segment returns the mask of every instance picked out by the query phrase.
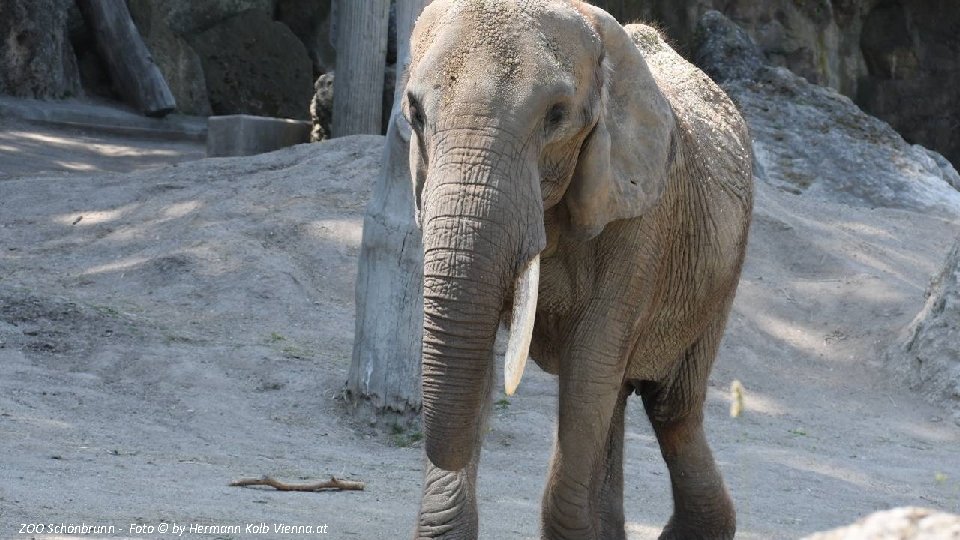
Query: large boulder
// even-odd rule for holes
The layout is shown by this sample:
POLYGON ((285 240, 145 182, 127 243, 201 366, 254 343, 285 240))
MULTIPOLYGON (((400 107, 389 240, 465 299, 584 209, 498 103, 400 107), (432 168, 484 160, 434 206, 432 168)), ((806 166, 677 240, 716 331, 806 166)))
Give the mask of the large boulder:
POLYGON ((954 186, 960 184, 960 175, 936 153, 906 141, 886 123, 864 112, 848 98, 830 88, 816 85, 782 67, 756 66, 757 51, 751 51, 751 41, 731 27, 732 23, 716 11, 704 16, 699 34, 706 37, 698 41, 701 48, 693 51, 693 56, 705 62, 704 69, 722 82, 723 87, 740 108, 748 122, 754 142, 755 168, 758 178, 786 191, 859 206, 896 208, 937 213, 954 218, 960 216, 960 194, 954 186))
POLYGON ((906 330, 905 337, 888 352, 887 359, 892 368, 905 374, 911 385, 934 403, 945 407, 953 413, 955 422, 960 425, 960 328, 960 239, 958 239, 950 251, 941 271, 933 280, 927 290, 927 302, 906 330))
POLYGON ((305 47, 286 25, 272 20, 270 16, 260 10, 253 9, 240 13, 190 38, 190 43, 201 59, 211 106, 215 114, 234 114, 238 113, 299 119, 307 119, 312 90, 312 64, 305 47))
POLYGON ((176 101, 178 111, 185 114, 208 116, 212 113, 202 64, 199 56, 184 38, 177 35, 170 27, 161 9, 165 4, 161 2, 146 4, 135 0, 131 5, 131 15, 146 44, 164 77, 176 101))
POLYGON ((80 78, 76 58, 67 35, 68 10, 73 3, 68 0, 3 0, 0 4, 0 93, 33 98, 61 98, 81 95, 80 78))
POLYGON ((310 138, 311 142, 318 142, 330 138, 332 133, 331 128, 333 104, 333 91, 334 73, 330 72, 322 75, 316 80, 314 88, 315 92, 311 101, 310 110, 312 125, 311 136, 310 138))
POLYGON ((766 64, 762 53, 753 40, 745 30, 718 11, 710 10, 705 13, 701 19, 693 38, 693 61, 715 81, 720 82, 731 80, 753 78, 761 67, 766 64))
POLYGON ((960 538, 960 516, 930 509, 914 507, 901 507, 871 514, 852 525, 808 536, 803 540, 955 540, 960 538))
POLYGON ((288 26, 291 30, 304 44, 313 63, 313 70, 315 77, 331 71, 335 68, 336 52, 331 35, 333 24, 332 0, 278 0, 276 5, 275 18, 288 26))

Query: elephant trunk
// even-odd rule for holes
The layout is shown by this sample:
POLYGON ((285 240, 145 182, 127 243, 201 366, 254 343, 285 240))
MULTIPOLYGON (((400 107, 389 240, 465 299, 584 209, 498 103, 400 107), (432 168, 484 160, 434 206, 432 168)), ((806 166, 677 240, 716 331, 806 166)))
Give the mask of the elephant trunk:
MULTIPOLYGON (((528 183, 482 165, 436 164, 434 171, 456 171, 428 183, 431 190, 425 197, 423 214, 424 252, 424 316, 422 362, 423 424, 426 452, 431 462, 444 470, 458 471, 467 465, 482 436, 481 411, 488 396, 494 357, 493 351, 501 314, 519 275, 528 275, 526 293, 517 295, 529 299, 529 272, 522 272, 544 247, 542 205, 538 191, 533 201, 516 186, 528 183)), ((522 348, 525 357, 530 338, 513 345, 513 349, 522 348)), ((529 321, 532 331, 532 313, 518 318, 529 321)))

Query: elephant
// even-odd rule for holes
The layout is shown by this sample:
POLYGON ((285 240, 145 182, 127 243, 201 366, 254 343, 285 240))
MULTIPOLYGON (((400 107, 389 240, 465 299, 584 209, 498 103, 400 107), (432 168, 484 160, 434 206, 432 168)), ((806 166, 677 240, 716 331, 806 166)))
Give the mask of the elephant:
POLYGON ((625 539, 622 461, 626 399, 639 394, 670 475, 674 510, 659 538, 732 538, 735 532, 735 511, 705 436, 703 408, 707 383, 739 280, 753 205, 752 150, 744 120, 726 94, 703 73, 672 50, 652 26, 620 24, 605 11, 578 0, 435 0, 422 12, 413 31, 400 111, 411 131, 409 158, 415 219, 423 240, 422 424, 426 457, 424 484, 415 538, 476 538, 478 534, 476 483, 480 451, 496 377, 495 339, 502 322, 510 331, 504 363, 505 392, 514 392, 528 356, 558 380, 558 422, 540 513, 540 531, 544 539, 625 539))

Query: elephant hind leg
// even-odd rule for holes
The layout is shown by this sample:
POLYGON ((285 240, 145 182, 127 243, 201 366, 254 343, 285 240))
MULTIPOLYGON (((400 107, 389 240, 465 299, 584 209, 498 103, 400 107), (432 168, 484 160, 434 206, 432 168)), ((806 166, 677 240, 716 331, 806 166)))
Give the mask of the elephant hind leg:
POLYGON ((703 428, 703 406, 709 372, 721 338, 725 321, 723 316, 697 341, 682 355, 672 379, 665 384, 644 384, 640 391, 648 415, 658 440, 663 457, 669 470, 674 503, 673 514, 659 539, 722 539, 733 538, 736 526, 735 511, 711 452, 703 428))

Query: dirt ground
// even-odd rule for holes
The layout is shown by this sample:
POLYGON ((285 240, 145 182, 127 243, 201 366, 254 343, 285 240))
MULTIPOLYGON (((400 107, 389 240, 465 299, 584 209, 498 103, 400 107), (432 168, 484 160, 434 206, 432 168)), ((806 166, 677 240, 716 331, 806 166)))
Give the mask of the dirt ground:
MULTIPOLYGON (((0 129, 0 467, 0 538, 78 538, 76 533, 19 534, 24 524, 114 525, 113 537, 160 538, 163 525, 324 525, 331 538, 407 538, 413 527, 421 480, 421 450, 413 433, 378 434, 347 415, 339 396, 351 358, 354 285, 363 211, 379 161, 380 137, 351 137, 255 157, 198 160, 203 150, 192 143, 94 139, 48 128, 0 129), (337 477, 367 482, 363 492, 289 493, 226 486, 234 478, 265 474, 289 480, 337 477), (129 530, 132 523, 159 529, 129 530)), ((960 229, 958 221, 933 214, 828 203, 760 184, 746 267, 708 396, 707 432, 738 509, 740 539, 795 538, 848 523, 875 510, 911 504, 960 513, 960 421, 929 405, 885 369, 881 356, 924 303, 924 290, 960 229), (735 378, 746 387, 745 412, 731 419, 729 387, 735 378)), ((499 403, 485 442, 479 482, 481 538, 537 539, 539 503, 555 427, 556 383, 530 363, 517 395, 499 403)), ((655 538, 671 511, 668 476, 637 398, 628 407, 624 483, 629 538, 655 538)), ((185 534, 187 538, 247 538, 254 534, 185 534)))

